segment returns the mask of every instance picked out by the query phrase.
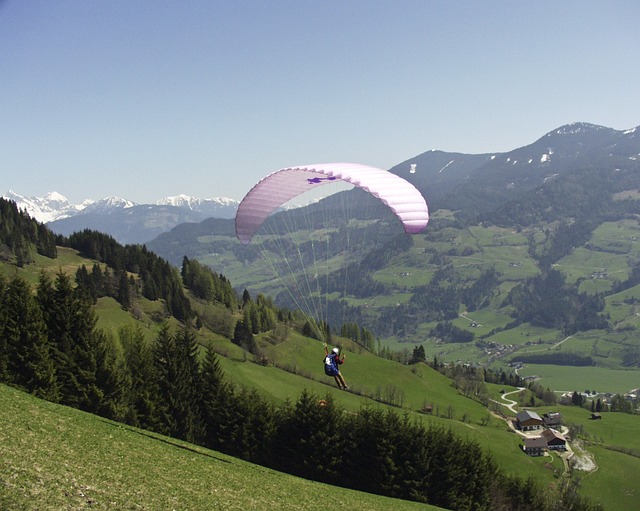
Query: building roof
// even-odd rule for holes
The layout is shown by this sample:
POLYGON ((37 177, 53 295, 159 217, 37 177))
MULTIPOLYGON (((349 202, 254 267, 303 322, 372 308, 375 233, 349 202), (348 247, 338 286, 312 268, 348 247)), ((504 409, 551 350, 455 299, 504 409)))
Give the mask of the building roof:
POLYGON ((525 450, 537 448, 547 448, 547 440, 540 436, 537 437, 528 437, 524 439, 525 450))
POLYGON ((542 422, 542 420, 540 416, 535 412, 529 410, 525 410, 520 412, 516 415, 517 420, 520 422, 524 422, 528 420, 534 420, 542 422))
POLYGON ((542 432, 542 436, 544 437, 547 442, 549 442, 553 440, 561 440, 562 442, 566 442, 566 440, 564 436, 557 431, 553 429, 547 429, 542 432))

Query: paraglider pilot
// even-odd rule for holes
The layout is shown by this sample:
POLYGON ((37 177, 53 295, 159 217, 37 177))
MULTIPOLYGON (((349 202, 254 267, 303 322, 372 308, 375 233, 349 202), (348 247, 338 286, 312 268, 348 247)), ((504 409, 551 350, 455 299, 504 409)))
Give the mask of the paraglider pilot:
POLYGON ((343 364, 345 359, 344 353, 340 359, 340 351, 338 347, 334 347, 330 354, 326 343, 324 343, 325 355, 324 363, 325 373, 329 376, 333 376, 339 388, 343 390, 347 390, 347 384, 339 369, 339 365, 343 364))

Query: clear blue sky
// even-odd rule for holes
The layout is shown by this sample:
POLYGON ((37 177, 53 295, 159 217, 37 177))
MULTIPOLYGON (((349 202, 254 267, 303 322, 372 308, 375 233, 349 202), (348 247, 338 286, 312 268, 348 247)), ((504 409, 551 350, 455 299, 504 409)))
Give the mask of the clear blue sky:
POLYGON ((181 193, 203 198, 223 196, 240 199, 259 178, 284 166, 335 161, 357 162, 387 169, 429 149, 477 153, 505 151, 527 145, 558 126, 580 120, 623 130, 640 124, 640 3, 636 0, 463 1, 399 0, 184 0, 0 0, 0 190, 40 196, 56 190, 74 202, 114 195, 142 203, 181 193))

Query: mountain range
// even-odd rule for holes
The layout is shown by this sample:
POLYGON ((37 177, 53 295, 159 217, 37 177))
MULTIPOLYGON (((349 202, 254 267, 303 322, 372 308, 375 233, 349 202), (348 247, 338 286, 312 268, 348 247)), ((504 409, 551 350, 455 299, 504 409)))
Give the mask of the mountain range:
MULTIPOLYGON (((593 195, 611 188, 611 193, 640 187, 640 129, 617 130, 587 123, 574 123, 556 128, 529 145, 503 153, 467 154, 431 150, 403 161, 389 170, 410 182, 419 189, 427 201, 430 211, 449 210, 458 221, 495 223, 521 227, 545 216, 545 221, 573 218, 581 211, 593 209, 593 195), (576 202, 567 200, 572 194, 576 196, 576 202), (601 174, 593 176, 592 169, 597 169, 601 174), (579 188, 586 188, 576 195, 579 188)), ((151 243, 152 249, 175 264, 180 264, 186 245, 196 251, 186 255, 197 257, 200 253, 216 253, 211 247, 205 247, 197 242, 198 237, 215 234, 233 235, 233 225, 231 221, 208 219, 197 225, 178 226, 160 236, 151 243)), ((307 207, 317 211, 334 208, 341 199, 334 196, 307 207)), ((367 194, 361 194, 355 189, 343 193, 350 194, 349 202, 355 204, 368 198, 367 194)), ((372 208, 353 206, 354 216, 372 208)), ((378 205, 376 214, 384 215, 387 209, 375 200, 378 205)))
POLYGON ((201 199, 182 194, 161 199, 152 204, 138 204, 129 200, 117 197, 108 197, 98 201, 86 200, 78 204, 73 204, 59 192, 50 192, 43 197, 23 196, 10 190, 2 196, 15 202, 18 207, 40 222, 45 223, 55 233, 67 236, 73 232, 89 229, 107 233, 123 244, 144 243, 169 230, 180 223, 191 222, 198 222, 210 217, 233 218, 239 202, 228 198, 215 198, 201 199))
POLYGON ((249 245, 241 245, 235 236, 233 219, 209 218, 199 223, 180 224, 147 243, 147 248, 179 267, 185 257, 197 260, 230 279, 235 288, 273 297, 277 304, 321 316, 333 326, 351 322, 368 326, 385 344, 437 339, 429 350, 447 357, 461 356, 462 351, 474 361, 487 360, 515 341, 536 335, 535 342, 586 333, 585 345, 596 343, 589 353, 597 363, 640 367, 640 310, 633 305, 640 302, 640 133, 637 129, 621 131, 585 123, 576 123, 553 130, 531 144, 508 152, 473 155, 428 150, 389 169, 413 183, 425 197, 433 215, 424 233, 402 237, 402 228, 387 206, 359 188, 334 194, 315 204, 270 216, 262 230, 269 235, 253 239, 249 245), (349 204, 349 215, 340 217, 340 204, 349 204))
MULTIPOLYGON (((514 341, 540 343, 563 340, 568 334, 588 348, 581 362, 593 360, 596 365, 640 367, 640 249, 640 138, 638 129, 618 130, 586 123, 576 123, 559 127, 526 146, 502 153, 470 154, 429 151, 410 158, 389 169, 417 186, 426 199, 433 217, 421 235, 406 236, 387 207, 360 188, 339 192, 315 203, 273 215, 265 223, 271 235, 243 246, 235 236, 233 214, 237 204, 228 205, 228 214, 194 212, 188 205, 198 201, 184 200, 184 205, 110 205, 105 212, 90 203, 72 216, 49 223, 53 232, 64 233, 88 228, 110 234, 122 243, 143 243, 151 251, 179 268, 186 256, 225 276, 235 288, 272 297, 279 306, 301 309, 315 317, 320 309, 331 326, 351 322, 367 326, 386 345, 435 339, 428 351, 446 358, 465 356, 476 361, 491 361, 497 350, 509 350, 514 341), (354 252, 341 251, 338 242, 361 243, 354 252), (339 219, 339 204, 349 204, 350 214, 339 219), (327 235, 332 245, 317 242, 327 235)), ((53 194, 51 203, 61 206, 65 201, 53 194)))
MULTIPOLYGON (((591 167, 609 168, 611 172, 640 159, 640 139, 637 128, 618 130, 592 124, 579 122, 562 126, 549 132, 529 145, 501 153, 469 154, 431 150, 408 159, 389 169, 413 184, 423 193, 432 211, 444 208, 455 211, 458 218, 479 218, 481 214, 495 217, 500 207, 505 208, 510 202, 527 196, 531 190, 568 175, 576 169, 591 167)), ((214 198, 204 199, 181 195, 163 198, 152 204, 139 204, 119 197, 108 197, 98 201, 86 200, 78 204, 72 204, 60 193, 52 192, 41 198, 21 195, 9 190, 4 197, 13 201, 37 220, 46 224, 55 233, 65 235, 88 228, 109 234, 121 243, 146 243, 184 223, 197 223, 209 218, 233 219, 239 201, 227 198, 214 198)))

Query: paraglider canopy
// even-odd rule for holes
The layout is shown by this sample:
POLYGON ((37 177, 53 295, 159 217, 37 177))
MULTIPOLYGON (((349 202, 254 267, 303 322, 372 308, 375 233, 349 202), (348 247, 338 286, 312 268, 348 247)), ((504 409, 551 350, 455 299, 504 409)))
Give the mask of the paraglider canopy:
POLYGON ((310 190, 339 180, 364 189, 379 199, 390 208, 400 220, 406 233, 417 234, 425 228, 429 219, 428 208, 424 198, 412 184, 400 177, 384 170, 364 165, 351 163, 327 163, 284 168, 269 175, 257 183, 242 200, 237 210, 235 224, 237 237, 244 244, 248 244, 258 229, 270 214, 290 200, 310 190))

